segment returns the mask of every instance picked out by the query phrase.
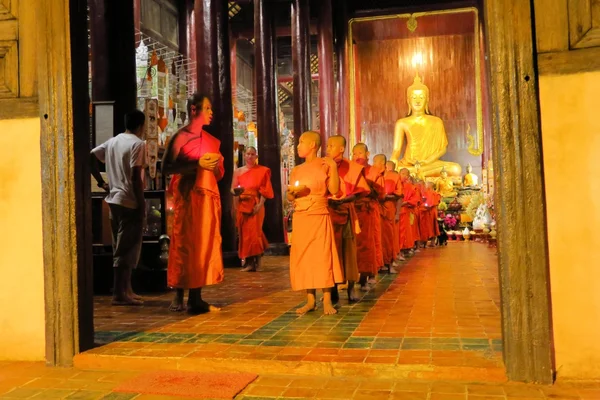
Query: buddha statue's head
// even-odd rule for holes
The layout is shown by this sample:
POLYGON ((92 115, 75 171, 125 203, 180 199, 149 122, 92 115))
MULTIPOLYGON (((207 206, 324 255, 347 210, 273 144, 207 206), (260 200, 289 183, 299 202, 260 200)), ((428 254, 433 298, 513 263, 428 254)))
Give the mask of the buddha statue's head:
POLYGON ((409 115, 416 114, 430 114, 428 107, 429 95, 429 90, 426 85, 422 83, 421 78, 417 75, 414 79, 413 84, 407 88, 407 101, 409 108, 409 115))
POLYGON ((466 166, 467 175, 468 174, 472 173, 472 167, 470 163, 466 166))
POLYGON ((414 164, 414 168, 416 172, 419 172, 421 167, 421 165, 419 161, 416 161, 414 164))

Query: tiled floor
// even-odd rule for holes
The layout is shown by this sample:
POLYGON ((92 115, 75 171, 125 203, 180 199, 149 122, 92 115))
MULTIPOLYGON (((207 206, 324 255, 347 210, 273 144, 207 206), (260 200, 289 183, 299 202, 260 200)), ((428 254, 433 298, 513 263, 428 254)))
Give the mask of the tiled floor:
POLYGON ((140 368, 158 366, 181 369, 209 368, 217 362, 220 366, 227 360, 233 370, 240 369, 323 375, 349 375, 358 367, 375 376, 384 373, 399 377, 430 379, 451 379, 453 375, 488 381, 504 380, 501 352, 499 297, 496 251, 481 243, 465 242, 451 242, 447 247, 423 250, 405 264, 398 275, 380 274, 376 285, 355 304, 348 304, 343 295, 337 316, 324 316, 318 311, 298 318, 294 311, 303 302, 304 294, 289 290, 288 258, 284 257, 265 258, 263 270, 257 273, 244 273, 227 268, 225 283, 204 290, 204 298, 225 307, 221 312, 191 317, 168 312, 170 294, 148 298, 144 307, 112 308, 108 296, 96 299, 96 342, 106 344, 79 356, 75 365, 85 368, 140 368))
MULTIPOLYGON (((596 400, 600 399, 600 383, 562 383, 552 386, 541 386, 509 383, 479 384, 433 381, 392 380, 382 376, 378 379, 325 377, 304 377, 267 374, 261 376, 238 396, 236 400, 285 399, 298 398, 370 400, 504 400, 563 399, 596 400)), ((109 400, 153 400, 184 399, 180 397, 159 396, 137 393, 124 393, 112 392, 118 385, 137 376, 141 372, 121 371, 94 371, 71 368, 49 368, 40 363, 16 363, 0 362, 0 399, 12 399, 16 398, 90 400, 100 399, 109 400)))

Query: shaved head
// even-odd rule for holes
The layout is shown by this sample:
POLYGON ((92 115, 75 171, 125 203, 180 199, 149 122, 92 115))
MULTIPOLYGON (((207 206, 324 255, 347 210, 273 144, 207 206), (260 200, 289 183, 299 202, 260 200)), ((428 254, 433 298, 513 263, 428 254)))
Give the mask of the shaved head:
POLYGON ((386 164, 386 170, 389 171, 395 171, 396 167, 395 163, 392 161, 387 161, 386 164))
POLYGON ((301 135, 301 139, 303 138, 308 142, 314 142, 315 144, 315 148, 319 148, 321 145, 321 137, 319 133, 312 131, 306 131, 301 135))
POLYGON ((330 136, 328 140, 331 141, 337 145, 344 147, 346 147, 346 140, 343 136, 339 135, 333 135, 335 136, 330 136))
POLYGON ((356 150, 360 150, 366 153, 367 152, 369 151, 367 145, 363 143, 358 143, 353 147, 353 151, 356 150))
POLYGON ((387 161, 387 157, 383 154, 378 154, 374 157, 374 161, 379 162, 383 164, 385 164, 387 161))

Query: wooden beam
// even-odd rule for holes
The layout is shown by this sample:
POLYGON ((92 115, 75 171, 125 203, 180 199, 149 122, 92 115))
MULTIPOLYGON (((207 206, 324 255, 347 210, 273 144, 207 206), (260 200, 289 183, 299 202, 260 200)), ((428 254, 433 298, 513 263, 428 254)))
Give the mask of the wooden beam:
POLYGON ((15 98, 11 99, 0 99, 0 120, 9 119, 28 118, 39 117, 39 106, 37 98, 15 98))
POLYGON ((566 51, 553 52, 537 54, 539 75, 551 75, 572 74, 584 72, 600 71, 600 47, 589 48, 566 51))
POLYGON ((553 351, 550 300, 545 199, 538 92, 532 16, 532 2, 518 0, 485 1, 486 28, 488 40, 489 64, 492 92, 493 149, 496 186, 495 197, 497 212, 499 251, 499 272, 501 296, 504 361, 508 378, 512 380, 548 384, 553 382, 553 351))

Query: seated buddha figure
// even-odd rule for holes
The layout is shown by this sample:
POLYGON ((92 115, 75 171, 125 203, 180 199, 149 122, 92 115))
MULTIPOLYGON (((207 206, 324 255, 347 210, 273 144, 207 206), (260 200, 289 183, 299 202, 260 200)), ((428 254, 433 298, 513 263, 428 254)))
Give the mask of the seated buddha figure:
POLYGON ((428 108, 429 96, 429 88, 422 83, 420 78, 417 74, 413 83, 407 90, 407 101, 409 109, 409 115, 396 121, 394 136, 394 145, 391 159, 395 162, 399 169, 406 168, 412 173, 417 162, 420 164, 420 173, 426 177, 430 176, 434 177, 439 176, 443 167, 449 176, 461 177, 461 166, 456 163, 439 160, 446 153, 448 142, 443 122, 439 117, 431 115, 428 108), (400 160, 401 151, 406 142, 406 148, 403 156, 400 160))
POLYGON ((478 185, 478 179, 477 175, 473 174, 472 171, 472 167, 470 163, 466 166, 466 169, 467 173, 463 178, 463 186, 466 187, 473 187, 478 185))
POLYGON ((435 185, 436 191, 440 194, 442 198, 452 198, 457 196, 457 192, 454 191, 454 185, 452 179, 448 177, 447 171, 443 167, 440 173, 440 177, 437 180, 435 185))

